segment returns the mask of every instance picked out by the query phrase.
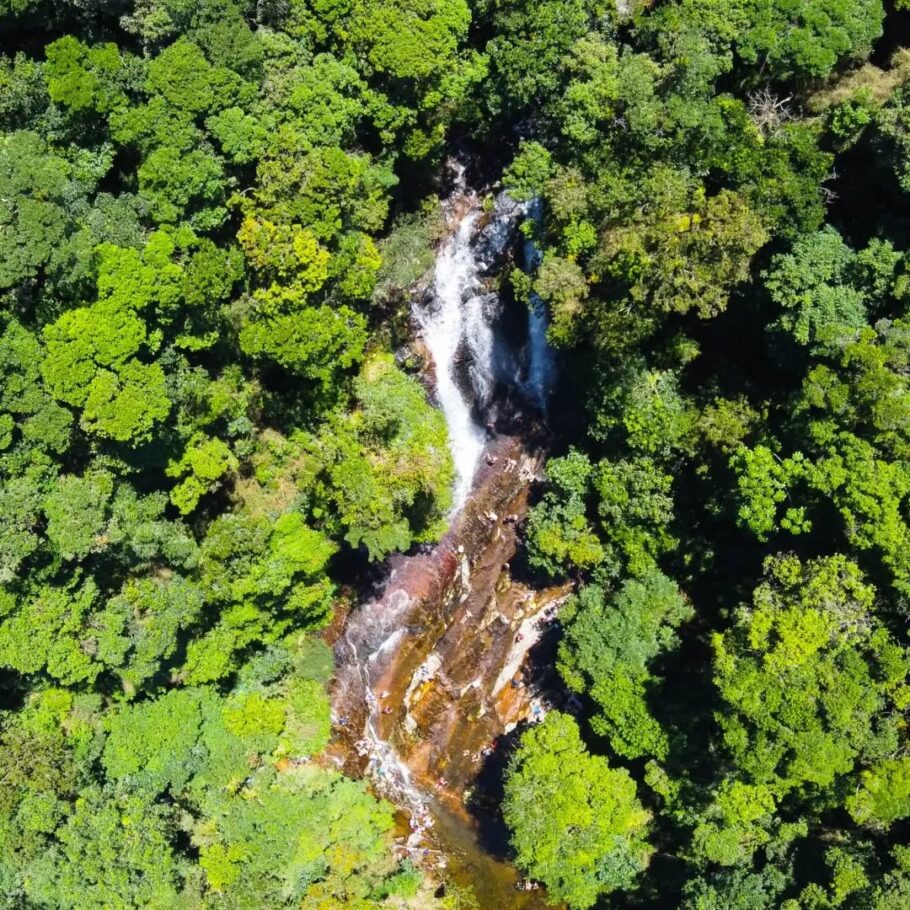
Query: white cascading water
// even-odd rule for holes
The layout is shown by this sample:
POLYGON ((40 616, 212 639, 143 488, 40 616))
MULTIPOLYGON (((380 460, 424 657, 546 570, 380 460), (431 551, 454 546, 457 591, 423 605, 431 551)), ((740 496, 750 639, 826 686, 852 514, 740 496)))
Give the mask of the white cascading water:
MULTIPOLYGON (((479 288, 478 265, 470 245, 480 212, 475 209, 464 216, 455 232, 446 240, 437 258, 431 303, 415 311, 421 333, 433 359, 436 376, 436 393, 447 422, 450 445, 457 475, 454 493, 454 509, 459 509, 468 497, 477 463, 485 443, 485 434, 474 418, 470 401, 458 381, 456 373, 457 356, 469 325, 477 347, 482 351, 487 342, 485 336, 489 334, 489 350, 492 351, 492 332, 488 324, 476 314, 467 319, 465 302, 477 298, 476 292, 479 288), (479 323, 484 327, 478 333, 479 323)), ((492 376, 489 372, 486 378, 492 389, 492 376)), ((478 374, 484 369, 482 362, 478 366, 478 374)))
POLYGON ((345 639, 351 658, 350 667, 355 670, 361 682, 368 711, 361 739, 357 745, 362 754, 368 757, 367 774, 373 778, 386 796, 394 800, 396 805, 404 807, 417 814, 422 814, 427 807, 422 793, 412 780, 410 770, 400 758, 392 745, 381 736, 378 727, 381 709, 373 685, 371 670, 381 656, 395 648, 406 633, 405 627, 400 627, 389 635, 377 649, 364 660, 350 634, 346 632, 345 639))
POLYGON ((492 326, 498 301, 496 294, 474 294, 464 303, 464 337, 470 357, 469 374, 475 404, 484 409, 491 403, 495 386, 496 368, 494 356, 497 345, 492 326))
MULTIPOLYGON (((333 724, 347 724, 347 718, 338 717, 336 710, 339 705, 365 703, 367 710, 366 719, 356 746, 360 754, 367 758, 366 774, 373 780, 377 788, 397 805, 406 808, 416 815, 425 815, 426 802, 423 794, 413 782, 410 771, 391 744, 383 738, 379 730, 381 707, 375 689, 377 672, 381 672, 381 661, 396 650, 407 633, 406 619, 412 606, 409 595, 403 589, 394 589, 360 606, 355 618, 348 621, 342 641, 336 651, 340 664, 336 677, 333 716, 333 724)), ((388 583, 393 584, 397 573, 393 571, 388 583)))
MULTIPOLYGON (((415 317, 434 364, 436 375, 436 394, 447 421, 449 440, 457 475, 454 493, 454 512, 461 508, 469 495, 476 467, 486 441, 486 434, 475 418, 475 408, 485 409, 492 401, 497 379, 506 364, 514 364, 512 354, 497 343, 493 328, 499 300, 496 294, 484 293, 481 277, 489 264, 499 258, 514 235, 515 225, 523 214, 537 222, 540 218, 540 201, 519 207, 503 194, 498 198, 491 221, 482 230, 483 242, 478 244, 479 199, 463 190, 463 168, 456 167, 457 189, 449 210, 457 209, 459 202, 470 207, 443 245, 437 257, 430 303, 415 307, 415 317), (469 388, 459 381, 459 358, 463 353, 468 359, 469 388)), ((547 319, 543 303, 534 294, 528 309, 528 340, 521 389, 543 411, 554 379, 553 354, 546 337, 547 319)), ((523 248, 525 267, 532 271, 539 264, 540 253, 529 238, 523 248)))

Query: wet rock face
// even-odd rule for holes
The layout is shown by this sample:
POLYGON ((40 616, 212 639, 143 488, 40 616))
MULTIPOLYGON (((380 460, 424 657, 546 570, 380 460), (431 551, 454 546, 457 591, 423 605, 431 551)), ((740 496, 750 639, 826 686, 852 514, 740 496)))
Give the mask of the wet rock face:
MULTIPOLYGON (((414 774, 433 786, 438 796, 460 812, 465 791, 471 786, 492 743, 522 720, 530 719, 533 711, 531 691, 519 681, 522 664, 544 625, 544 614, 565 594, 561 589, 534 591, 511 579, 508 564, 516 550, 516 525, 524 516, 527 503, 527 484, 515 486, 505 466, 475 501, 476 510, 460 541, 459 564, 446 593, 446 614, 443 624, 426 637, 418 654, 431 650, 414 671, 395 714, 390 717, 392 740, 414 774)), ((522 462, 515 458, 511 472, 520 476, 522 462)))
POLYGON ((475 254, 481 265, 481 274, 489 275, 499 273, 506 262, 508 254, 515 243, 518 226, 527 213, 527 206, 517 202, 504 192, 500 192, 495 198, 492 209, 483 225, 476 234, 472 244, 475 254))
POLYGON ((370 776, 379 792, 411 811, 412 818, 425 818, 428 810, 440 823, 402 844, 418 859, 427 845, 441 849, 451 864, 456 853, 471 870, 463 876, 488 894, 480 908, 535 907, 542 896, 524 896, 514 890, 515 870, 483 854, 469 833, 476 828, 475 782, 516 725, 540 719, 549 707, 548 700, 523 681, 527 657, 569 593, 567 586, 536 590, 512 578, 509 565, 518 548, 518 529, 526 513, 530 487, 540 467, 541 456, 526 452, 516 437, 498 437, 485 452, 470 499, 443 541, 430 551, 395 560, 382 593, 353 612, 335 648, 339 669, 332 698, 337 725, 333 753, 349 774, 370 776))
POLYGON ((433 549, 412 556, 393 558, 387 583, 379 596, 358 608, 348 618, 344 634, 335 645, 339 668, 333 693, 336 715, 349 721, 338 729, 342 740, 360 736, 359 716, 369 711, 368 687, 381 703, 377 723, 378 735, 395 743, 419 774, 434 775, 446 766, 447 738, 439 725, 439 704, 459 704, 459 712, 446 711, 446 723, 451 726, 453 713, 481 718, 493 709, 482 694, 492 688, 515 643, 504 632, 526 615, 531 603, 526 593, 510 582, 507 565, 517 549, 517 526, 526 512, 529 481, 538 468, 538 460, 524 453, 516 439, 503 437, 493 443, 480 468, 472 496, 445 538, 433 549))

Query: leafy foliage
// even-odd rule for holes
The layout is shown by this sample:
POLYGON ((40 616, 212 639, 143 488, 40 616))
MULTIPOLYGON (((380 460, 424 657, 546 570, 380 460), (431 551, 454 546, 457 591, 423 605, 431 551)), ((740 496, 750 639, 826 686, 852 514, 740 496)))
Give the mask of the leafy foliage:
POLYGON ((580 908, 592 907, 599 896, 631 885, 636 875, 646 866, 650 851, 645 836, 649 816, 636 799, 635 785, 625 770, 611 768, 605 759, 587 753, 575 722, 570 716, 555 713, 525 735, 511 765, 505 796, 504 815, 513 832, 513 843, 520 863, 548 886, 550 895, 580 908))
MULTIPOLYGON (((553 408, 556 448, 525 525, 526 563, 534 573, 580 586, 563 609, 557 662, 591 751, 622 763, 650 792, 668 868, 653 866, 638 893, 613 899, 617 906, 720 908, 891 907, 907 900, 901 842, 905 806, 908 551, 906 249, 907 130, 905 78, 866 59, 888 21, 878 0, 812 3, 675 0, 602 9, 558 0, 529 7, 493 0, 479 10, 492 60, 480 130, 490 121, 521 124, 503 180, 515 198, 535 201, 526 231, 541 255, 509 279, 517 298, 542 302, 566 374, 553 408)), ((545 842, 542 820, 509 816, 524 868, 535 875, 534 836, 545 842)), ((560 890, 571 906, 592 899, 560 890)))
POLYGON ((612 599, 598 586, 587 587, 562 610, 567 632, 560 648, 558 666, 561 674, 571 688, 580 692, 588 691, 598 706, 598 713, 591 723, 595 731, 608 737, 615 752, 627 758, 636 758, 646 755, 665 759, 667 750, 665 735, 650 713, 647 704, 647 688, 653 679, 649 666, 655 657, 679 643, 675 631, 693 612, 670 580, 656 570, 639 580, 628 580, 612 599))
POLYGON ((329 738, 331 654, 313 635, 331 619, 338 589, 334 555, 366 545, 375 558, 443 533, 453 474, 443 423, 417 382, 397 369, 385 350, 370 302, 383 260, 379 250, 402 157, 414 174, 429 165, 483 63, 463 46, 471 16, 466 5, 284 5, 226 0, 132 0, 111 5, 0 3, 0 381, 0 664, 5 672, 0 741, 10 792, 0 808, 2 906, 126 908, 436 906, 419 875, 391 855, 391 811, 362 787, 316 764, 329 738), (269 484, 287 481, 283 454, 263 442, 277 436, 293 449, 296 474, 276 497, 269 484))
POLYGON ((856 566, 841 556, 803 565, 794 556, 770 559, 765 569, 769 578, 754 591, 752 609, 741 611, 732 630, 715 638, 716 683, 729 710, 718 720, 738 766, 752 779, 781 794, 795 787, 830 785, 838 775, 850 772, 860 757, 886 752, 898 733, 887 717, 894 699, 902 704, 907 666, 902 650, 870 617, 873 590, 864 583, 856 566))

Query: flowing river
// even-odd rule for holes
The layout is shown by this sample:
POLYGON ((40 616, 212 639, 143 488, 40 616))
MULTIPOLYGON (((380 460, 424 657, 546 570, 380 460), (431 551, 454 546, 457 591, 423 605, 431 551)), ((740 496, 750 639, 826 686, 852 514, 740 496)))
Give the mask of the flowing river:
POLYGON ((336 723, 335 756, 349 773, 369 776, 375 789, 407 813, 408 828, 397 848, 440 878, 472 885, 482 910, 545 907, 540 893, 516 890, 517 871, 504 860, 505 836, 497 819, 502 770, 522 725, 541 719, 552 705, 547 689, 533 680, 534 654, 546 648, 556 611, 569 592, 564 587, 536 590, 511 577, 509 565, 517 550, 517 527, 525 516, 529 488, 539 473, 543 455, 534 433, 541 425, 555 373, 542 307, 532 305, 515 332, 515 303, 510 315, 496 290, 498 274, 517 250, 527 267, 535 265, 536 249, 517 232, 521 220, 538 216, 534 206, 521 206, 501 193, 487 212, 479 196, 467 189, 456 166, 456 187, 444 204, 449 230, 438 252, 432 284, 413 302, 413 323, 432 361, 436 398, 446 418, 457 476, 451 527, 441 542, 427 551, 391 559, 383 588, 349 615, 335 647, 338 668, 333 691, 333 715, 336 723))

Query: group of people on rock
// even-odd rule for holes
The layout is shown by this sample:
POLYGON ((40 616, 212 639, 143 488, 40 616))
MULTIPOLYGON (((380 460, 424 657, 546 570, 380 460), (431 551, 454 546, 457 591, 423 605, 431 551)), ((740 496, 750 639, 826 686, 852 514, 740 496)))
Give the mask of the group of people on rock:
POLYGON ((516 883, 516 889, 522 891, 536 891, 540 889, 540 883, 532 880, 518 880, 516 883))

